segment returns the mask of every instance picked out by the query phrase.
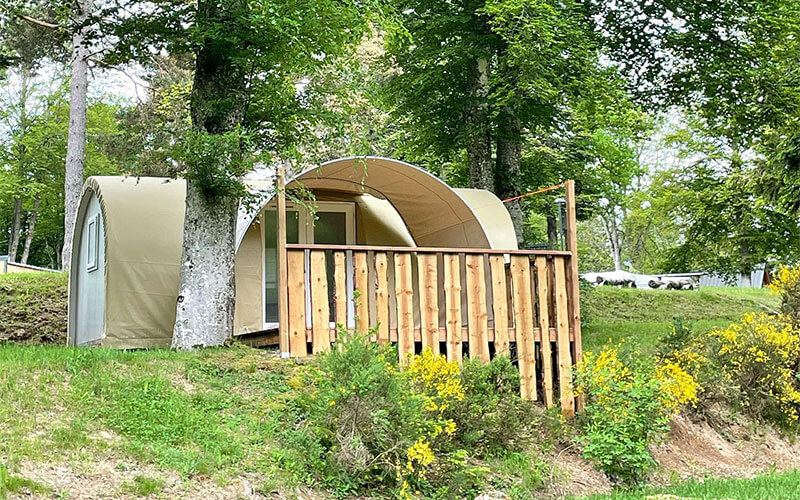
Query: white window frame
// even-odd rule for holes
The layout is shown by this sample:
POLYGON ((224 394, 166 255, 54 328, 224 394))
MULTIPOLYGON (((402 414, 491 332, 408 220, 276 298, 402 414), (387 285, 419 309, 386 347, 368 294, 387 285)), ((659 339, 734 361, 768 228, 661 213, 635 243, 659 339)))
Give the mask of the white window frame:
POLYGON ((98 269, 99 251, 99 213, 95 213, 88 221, 87 226, 87 255, 86 268, 87 272, 92 272, 98 269))

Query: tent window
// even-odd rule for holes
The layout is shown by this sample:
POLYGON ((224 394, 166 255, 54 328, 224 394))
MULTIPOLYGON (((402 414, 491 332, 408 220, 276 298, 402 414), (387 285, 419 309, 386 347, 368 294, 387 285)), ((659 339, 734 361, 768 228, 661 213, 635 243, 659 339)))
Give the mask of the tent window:
POLYGON ((99 251, 98 247, 99 227, 99 214, 95 214, 88 220, 87 235, 87 271, 90 272, 95 271, 98 267, 98 255, 99 251))

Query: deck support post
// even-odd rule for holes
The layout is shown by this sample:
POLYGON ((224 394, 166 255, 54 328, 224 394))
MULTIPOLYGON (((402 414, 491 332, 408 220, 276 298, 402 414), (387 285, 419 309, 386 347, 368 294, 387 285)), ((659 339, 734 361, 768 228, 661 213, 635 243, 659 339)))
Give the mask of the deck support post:
MULTIPOLYGON (((571 254, 568 272, 569 289, 571 310, 570 324, 574 332, 573 351, 573 360, 576 366, 582 360, 582 344, 579 277, 578 266, 578 252, 575 180, 569 180, 565 182, 566 220, 566 231, 567 235, 566 248, 571 254)), ((579 395, 576 399, 576 410, 581 411, 584 405, 583 396, 579 395)))
POLYGON ((279 346, 282 358, 290 358, 289 332, 288 323, 289 319, 288 300, 288 281, 286 235, 286 205, 285 182, 286 168, 282 165, 277 167, 276 178, 277 218, 277 240, 278 294, 279 346))

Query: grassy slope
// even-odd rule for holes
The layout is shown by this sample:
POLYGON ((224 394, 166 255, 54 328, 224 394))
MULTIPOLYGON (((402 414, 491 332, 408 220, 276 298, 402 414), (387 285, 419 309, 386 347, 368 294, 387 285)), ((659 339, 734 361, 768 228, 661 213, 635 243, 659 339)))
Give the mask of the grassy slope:
MULTIPOLYGON (((287 487, 298 482, 292 464, 301 459, 277 444, 291 426, 287 424, 286 396, 291 390, 287 382, 296 365, 278 359, 273 353, 241 347, 204 350, 193 354, 163 350, 127 352, 106 350, 0 344, 0 464, 8 469, 0 478, 0 499, 4 488, 26 487, 19 470, 23 463, 69 464, 72 468, 93 470, 99 462, 119 463, 135 469, 146 463, 159 471, 172 472, 183 478, 206 476, 222 486, 242 474, 252 473, 259 478, 258 490, 268 494, 277 483, 287 487)), ((138 487, 162 484, 162 479, 157 476, 137 478, 138 487)))
POLYGON ((18 342, 39 342, 63 344, 66 340, 67 290, 67 275, 63 273, 33 273, 29 274, 0 274, 0 340, 12 340, 18 342))
POLYGON ((670 330, 675 318, 680 317, 697 329, 706 330, 719 326, 725 326, 740 319, 743 314, 754 311, 775 310, 780 300, 766 289, 752 289, 708 287, 695 291, 621 289, 612 287, 592 288, 582 295, 582 312, 584 316, 583 340, 585 350, 596 349, 609 341, 616 342, 627 337, 639 343, 645 351, 656 342, 658 338, 670 330))
POLYGON ((620 492, 610 495, 593 496, 586 499, 599 500, 636 500, 650 498, 667 498, 658 495, 676 495, 672 498, 727 499, 739 500, 764 499, 800 499, 800 491, 798 487, 800 483, 800 470, 788 473, 771 474, 751 479, 708 479, 703 482, 689 482, 675 485, 667 488, 653 489, 631 492, 620 492))

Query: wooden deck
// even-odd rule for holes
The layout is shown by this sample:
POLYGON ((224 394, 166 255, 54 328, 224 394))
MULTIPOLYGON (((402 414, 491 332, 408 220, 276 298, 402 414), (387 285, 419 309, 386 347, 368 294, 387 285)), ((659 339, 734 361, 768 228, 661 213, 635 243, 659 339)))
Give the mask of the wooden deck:
POLYGON ((289 244, 279 251, 285 251, 285 284, 281 318, 281 350, 291 357, 302 357, 329 350, 340 328, 370 334, 372 342, 396 343, 401 366, 407 364, 410 356, 428 348, 460 363, 466 355, 486 362, 496 355, 509 355, 518 365, 521 377, 521 394, 525 399, 542 401, 548 407, 558 403, 566 416, 571 417, 583 402, 573 394, 572 367, 581 359, 580 311, 576 251, 574 184, 570 180, 566 184, 567 214, 567 250, 510 250, 289 244))
POLYGON ((574 413, 571 368, 575 359, 577 309, 574 300, 577 283, 573 276, 569 252, 531 251, 500 252, 480 250, 448 250, 411 248, 314 245, 287 245, 290 353, 294 358, 329 350, 337 335, 337 324, 362 333, 371 332, 371 340, 381 343, 396 342, 402 365, 408 361, 408 356, 427 348, 460 362, 465 355, 487 361, 497 354, 510 355, 519 362, 523 398, 542 401, 549 406, 558 399, 566 414, 574 413), (353 271, 352 288, 348 289, 347 268, 353 271), (334 261, 333 276, 329 277, 326 262, 334 261), (355 295, 354 303, 350 308, 347 299, 355 295))

